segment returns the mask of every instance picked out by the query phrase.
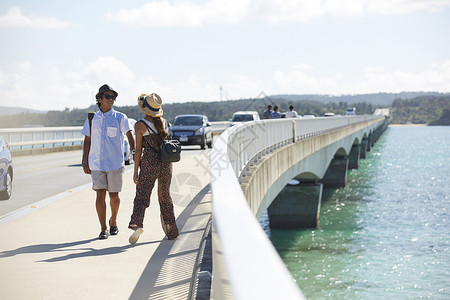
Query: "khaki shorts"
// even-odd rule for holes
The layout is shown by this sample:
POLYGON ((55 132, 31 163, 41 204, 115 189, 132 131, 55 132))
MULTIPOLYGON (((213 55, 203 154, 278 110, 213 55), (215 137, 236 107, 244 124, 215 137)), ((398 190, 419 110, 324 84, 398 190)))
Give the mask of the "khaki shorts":
POLYGON ((122 188, 123 180, 123 174, 124 168, 120 168, 114 171, 101 171, 91 170, 91 175, 93 183, 92 189, 94 190, 106 189, 109 192, 121 192, 122 188))

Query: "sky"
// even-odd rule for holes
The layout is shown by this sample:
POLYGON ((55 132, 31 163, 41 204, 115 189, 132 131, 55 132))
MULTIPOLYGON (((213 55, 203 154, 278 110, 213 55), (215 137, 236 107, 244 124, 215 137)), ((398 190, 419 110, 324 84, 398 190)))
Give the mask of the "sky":
POLYGON ((105 82, 118 91, 117 106, 136 105, 138 96, 155 92, 161 96, 164 103, 231 100, 281 94, 324 94, 333 95, 412 91, 450 92, 450 0, 180 0, 160 0, 156 1, 134 0, 64 0, 0 0, 0 106, 19 107, 41 110, 58 110, 88 107, 95 103, 95 95, 105 82))

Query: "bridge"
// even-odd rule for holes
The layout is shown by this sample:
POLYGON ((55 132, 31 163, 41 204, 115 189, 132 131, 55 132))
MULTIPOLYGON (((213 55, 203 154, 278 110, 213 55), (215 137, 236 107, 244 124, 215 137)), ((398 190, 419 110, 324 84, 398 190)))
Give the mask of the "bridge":
MULTIPOLYGON (((126 294, 125 298, 138 299, 152 295, 182 299, 193 298, 198 291, 201 277, 208 277, 208 272, 201 272, 200 263, 209 226, 208 217, 212 212, 212 243, 213 269, 211 297, 215 299, 304 299, 301 293, 259 224, 258 219, 264 211, 268 210, 271 227, 305 227, 316 226, 319 215, 322 188, 329 186, 344 186, 347 168, 357 168, 359 159, 363 158, 387 126, 387 111, 377 111, 374 115, 363 116, 268 120, 247 123, 228 129, 216 139, 208 159, 204 159, 204 154, 190 156, 180 162, 173 170, 182 169, 176 176, 193 172, 200 179, 198 194, 176 202, 177 222, 182 228, 180 238, 170 247, 163 240, 160 232, 152 242, 155 246, 143 244, 139 255, 149 256, 142 261, 149 261, 136 283, 129 280, 122 284, 117 296, 126 294), (168 271, 181 266, 187 269, 177 276, 168 271), (208 167, 210 171, 198 170, 198 166, 208 167), (300 195, 294 202, 292 194, 300 195), (293 204, 296 209, 285 209, 293 204), (123 284, 131 284, 131 290, 123 284), (297 184, 291 185, 293 178, 297 184), (193 248, 196 255, 191 255, 193 248), (209 196, 209 186, 212 192, 209 196)), ((89 242, 92 248, 99 247, 96 241, 80 241, 80 245, 73 243, 63 244, 72 248, 65 259, 83 257, 84 244, 89 242)), ((110 247, 106 250, 96 249, 97 260, 104 259, 99 253, 119 250, 120 260, 123 264, 137 263, 125 254, 132 251, 127 247, 110 247)), ((93 197, 87 187, 67 196, 70 207, 78 207, 81 199, 93 197)), ((19 217, 14 221, 0 222, 0 235, 17 229, 23 217, 19 217)), ((62 252, 64 247, 49 243, 50 257, 55 248, 62 252)), ((125 193, 133 195, 133 185, 125 184, 125 193)), ((76 270, 75 264, 65 263, 64 270, 76 270)), ((3 245, 0 250, 4 257, 12 253, 3 245)), ((93 226, 94 216, 80 218, 93 226)), ((149 221, 148 228, 160 228, 157 222, 149 221)), ((34 211, 32 216, 42 223, 44 218, 34 211)), ((59 261, 53 256, 44 260, 42 256, 39 261, 59 261)), ((18 243, 16 247, 30 250, 29 246, 18 243)), ((74 290, 73 299, 84 294, 74 290)), ((83 263, 84 267, 91 271, 93 266, 83 263)), ((83 225, 81 230, 88 231, 87 225, 83 225)), ((182 190, 181 194, 189 194, 189 190, 182 190)), ((34 249, 44 247, 44 245, 34 245, 34 249)), ((55 203, 48 206, 63 208, 55 203)), ((31 217, 27 217, 26 224, 30 224, 31 217)), ((128 216, 118 222, 125 223, 128 216)), ((0 255, 0 266, 4 258, 0 255)), ((154 215, 151 220, 159 220, 154 215)), ((127 210, 126 206, 120 209, 127 210)))
POLYGON ((289 227, 316 226, 319 214, 322 189, 324 185, 336 187, 344 186, 348 167, 357 168, 359 159, 364 158, 366 153, 387 127, 389 112, 385 110, 377 110, 373 116, 362 116, 304 119, 268 120, 248 123, 225 131, 215 143, 210 158, 212 196, 213 244, 213 287, 214 299, 303 299, 302 295, 285 268, 283 263, 257 221, 263 212, 268 208, 270 226, 281 227, 289 227), (286 186, 294 178, 300 182, 294 189, 286 191, 286 186))

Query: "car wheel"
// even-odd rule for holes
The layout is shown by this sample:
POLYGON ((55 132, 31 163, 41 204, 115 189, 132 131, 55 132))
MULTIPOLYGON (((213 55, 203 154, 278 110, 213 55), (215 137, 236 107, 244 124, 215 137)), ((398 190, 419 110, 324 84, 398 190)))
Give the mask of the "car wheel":
POLYGON ((0 192, 0 199, 3 200, 7 200, 11 197, 12 191, 12 174, 11 170, 9 170, 5 177, 5 190, 0 192))
POLYGON ((211 135, 211 139, 209 143, 207 143, 208 147, 208 148, 212 148, 213 142, 213 135, 211 135))
POLYGON ((204 150, 206 147, 206 136, 204 136, 202 140, 201 145, 200 145, 202 150, 204 150))

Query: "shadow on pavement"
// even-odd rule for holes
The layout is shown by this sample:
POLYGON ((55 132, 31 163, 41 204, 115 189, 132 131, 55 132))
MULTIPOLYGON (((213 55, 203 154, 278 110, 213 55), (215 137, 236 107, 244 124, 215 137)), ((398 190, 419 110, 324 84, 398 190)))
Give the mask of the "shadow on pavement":
POLYGON ((199 254, 201 242, 210 214, 211 201, 202 201, 210 191, 210 185, 207 185, 199 192, 179 216, 176 221, 180 231, 180 235, 176 241, 164 239, 148 262, 129 299, 147 299, 151 296, 152 299, 187 299, 191 292, 192 285, 192 281, 196 279, 194 275, 196 268, 197 258, 199 254), (206 219, 199 228, 199 218, 206 219))
POLYGON ((96 238, 92 238, 90 239, 84 240, 66 243, 56 244, 44 244, 32 245, 19 248, 18 249, 5 251, 0 253, 0 258, 5 257, 9 257, 21 254, 32 253, 46 253, 56 251, 67 251, 68 249, 61 250, 64 248, 76 246, 89 243, 98 239, 96 238))
MULTIPOLYGON (((0 253, 0 258, 10 257, 21 254, 40 253, 56 253, 61 254, 64 252, 70 252, 70 254, 39 261, 37 262, 56 262, 79 258, 97 256, 116 254, 123 252, 129 248, 135 247, 129 244, 119 247, 113 247, 98 249, 89 247, 83 248, 70 248, 99 240, 97 238, 91 238, 93 239, 82 240, 73 242, 57 244, 44 244, 32 245, 19 248, 18 249, 5 251, 0 253)), ((140 243, 139 245, 159 243, 161 241, 151 241, 153 242, 140 243)))
MULTIPOLYGON (((89 248, 75 249, 57 250, 60 251, 85 251, 80 253, 72 253, 64 256, 52 258, 50 259, 38 261, 39 262, 57 262, 66 260, 86 257, 99 256, 105 255, 118 254, 123 252, 130 248, 135 246, 129 244, 124 246, 118 247, 112 247, 100 249, 89 248)), ((159 243, 159 241, 149 242, 139 244, 141 245, 159 243)))

